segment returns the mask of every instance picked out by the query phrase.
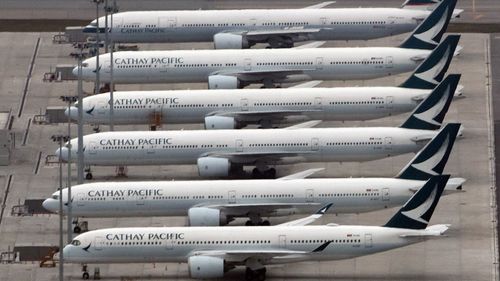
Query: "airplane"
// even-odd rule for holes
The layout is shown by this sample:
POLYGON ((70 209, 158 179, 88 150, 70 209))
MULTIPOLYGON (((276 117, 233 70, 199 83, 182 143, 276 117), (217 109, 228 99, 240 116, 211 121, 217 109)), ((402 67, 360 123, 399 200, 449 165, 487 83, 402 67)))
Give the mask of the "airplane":
MULTIPOLYGON (((236 218, 249 218, 245 225, 271 225, 264 217, 286 216, 296 214, 310 213, 320 206, 333 203, 335 213, 355 213, 368 212, 402 205, 434 175, 442 174, 460 128, 460 124, 449 124, 432 140, 393 178, 326 178, 304 179, 310 175, 323 169, 311 169, 274 180, 160 181, 120 182, 106 182, 90 183, 73 186, 71 201, 73 218, 114 217, 187 216, 189 226, 214 226, 227 225, 236 218)), ((59 213, 60 197, 58 190, 43 202, 43 207, 50 212, 59 213)), ((451 178, 444 189, 447 194, 461 191, 465 178, 451 178)), ((68 189, 62 190, 64 206, 62 213, 66 214, 68 206, 68 189)), ((75 220, 74 233, 80 233, 81 228, 75 220)))
MULTIPOLYGON (((431 54, 413 73, 409 78, 398 87, 367 87, 305 88, 320 81, 307 82, 291 88, 281 89, 276 88, 256 89, 204 90, 146 91, 122 91, 114 92, 113 107, 113 124, 118 125, 141 124, 150 124, 153 129, 163 123, 171 124, 204 123, 206 129, 239 129, 251 124, 257 124, 264 128, 269 128, 279 124, 319 119, 333 121, 369 120, 399 114, 413 110, 441 82, 454 54, 460 35, 450 35, 443 43, 449 48, 437 48, 431 54)), ((83 122, 97 125, 110 124, 111 107, 109 93, 104 93, 83 98, 83 122)), ((76 104, 65 110, 65 114, 74 120, 78 121, 78 109, 76 104)), ((462 86, 454 96, 462 96, 462 86)))
MULTIPOLYGON (((321 122, 316 120, 302 123, 281 129, 265 130, 258 129, 236 130, 211 130, 149 131, 103 132, 83 136, 84 163, 89 166, 170 165, 197 164, 200 177, 223 177, 243 174, 243 166, 254 166, 252 177, 275 177, 276 170, 268 166, 303 162, 354 161, 366 161, 375 160, 420 150, 425 144, 437 134, 452 99, 460 77, 457 73, 447 77, 453 81, 444 89, 447 93, 439 99, 429 96, 420 104, 400 127, 336 128, 309 128, 321 122)), ((71 148, 71 143, 77 144, 76 137, 55 152, 61 161, 67 161, 71 148)), ((87 179, 93 179, 90 171, 86 175, 87 179)), ((435 90, 439 92, 443 84, 435 90)))
MULTIPOLYGON (((423 61, 440 42, 450 19, 456 0, 443 0, 436 8, 399 47, 337 48, 309 48, 317 46, 321 43, 315 42, 291 49, 212 50, 137 51, 113 52, 113 82, 119 84, 144 83, 179 83, 208 82, 208 89, 227 89, 242 88, 253 83, 261 83, 267 88, 284 83, 291 83, 312 80, 337 80, 370 79, 411 71, 423 61)), ((86 59, 82 64, 82 79, 86 81, 95 81, 97 69, 99 69, 101 83, 110 83, 111 72, 110 53, 99 55, 100 64, 96 66, 96 57, 86 59)), ((78 78, 78 67, 74 67, 73 74, 78 78)))
MULTIPOLYGON (((108 15, 108 32, 109 40, 118 43, 168 43, 191 42, 213 42, 216 49, 242 49, 249 48, 258 43, 264 43, 273 48, 288 48, 293 47, 294 43, 310 40, 366 40, 396 35, 411 31, 432 12, 425 8, 434 7, 429 1, 419 0, 405 1, 402 8, 372 8, 322 9, 335 1, 325 2, 299 9, 251 9, 229 10, 141 11, 130 11, 113 14, 113 19, 108 15), (420 9, 413 9, 416 5, 420 9)), ((83 29, 83 33, 105 33, 105 17, 99 17, 99 26, 98 21, 94 20, 83 29)), ((458 17, 463 10, 456 8, 453 12, 453 17, 458 17)))
MULTIPOLYGON (((239 266, 246 266, 245 280, 266 280, 266 265, 286 264, 299 262, 336 260, 354 258, 391 250, 443 236, 450 226, 449 224, 428 225, 450 175, 439 175, 433 177, 419 190, 382 226, 342 225, 335 224, 317 225, 307 225, 317 220, 333 205, 330 203, 311 216, 273 226, 264 227, 260 226, 196 227, 134 227, 110 228, 90 231, 77 236, 63 248, 64 262, 69 263, 97 264, 106 263, 187 263, 190 277, 198 279, 221 278, 228 271, 239 266)), ((88 277, 88 272, 84 271, 83 278, 88 277)))

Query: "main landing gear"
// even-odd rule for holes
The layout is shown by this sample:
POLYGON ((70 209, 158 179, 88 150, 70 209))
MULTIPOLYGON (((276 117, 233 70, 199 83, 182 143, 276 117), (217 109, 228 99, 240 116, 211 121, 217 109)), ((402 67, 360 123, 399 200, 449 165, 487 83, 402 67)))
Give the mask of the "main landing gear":
POLYGON ((270 222, 267 220, 262 220, 262 218, 260 215, 260 214, 253 213, 249 213, 248 215, 249 219, 245 224, 247 226, 270 226, 270 222))
POLYGON ((252 171, 252 178, 257 179, 274 179, 276 176, 276 169, 274 168, 272 168, 262 171, 257 168, 254 168, 252 171))
POLYGON ((245 280, 248 281, 264 281, 266 278, 266 268, 256 269, 258 270, 253 270, 248 267, 246 269, 245 276, 245 280))
POLYGON ((88 221, 79 221, 78 218, 75 218, 72 223, 74 225, 73 229, 73 233, 78 234, 88 231, 88 221))
POLYGON ((85 170, 85 178, 88 180, 92 180, 93 178, 92 171, 91 173, 91 168, 89 167, 88 166, 85 170))

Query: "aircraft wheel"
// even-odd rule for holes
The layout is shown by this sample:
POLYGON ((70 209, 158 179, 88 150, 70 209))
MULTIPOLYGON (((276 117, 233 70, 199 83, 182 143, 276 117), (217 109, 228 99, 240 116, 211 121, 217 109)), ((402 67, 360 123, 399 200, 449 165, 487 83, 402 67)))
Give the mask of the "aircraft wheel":
POLYGON ((270 222, 268 220, 264 220, 261 224, 263 226, 270 226, 270 222))
POLYGON ((265 173, 265 178, 274 179, 276 176, 276 169, 274 168, 272 168, 268 170, 265 173))
POLYGON ((253 222, 251 220, 247 220, 249 221, 246 221, 245 226, 254 226, 253 222))
POLYGON ((88 280, 90 276, 88 272, 84 272, 82 275, 82 279, 87 280, 88 280))
POLYGON ((92 173, 88 172, 90 173, 87 173, 85 177, 86 177, 87 180, 92 180, 93 178, 93 177, 92 173))
POLYGON ((245 276, 245 280, 247 281, 251 281, 255 280, 256 272, 247 267, 246 269, 245 276))
POLYGON ((261 177, 262 177, 262 173, 257 169, 259 168, 254 168, 252 171, 252 178, 257 179, 261 177))
POLYGON ((73 229, 73 232, 78 234, 81 233, 81 228, 79 226, 75 226, 73 229))
POLYGON ((264 281, 266 278, 266 268, 262 268, 262 269, 257 270, 255 276, 256 274, 255 278, 256 276, 255 280, 262 281, 264 281))

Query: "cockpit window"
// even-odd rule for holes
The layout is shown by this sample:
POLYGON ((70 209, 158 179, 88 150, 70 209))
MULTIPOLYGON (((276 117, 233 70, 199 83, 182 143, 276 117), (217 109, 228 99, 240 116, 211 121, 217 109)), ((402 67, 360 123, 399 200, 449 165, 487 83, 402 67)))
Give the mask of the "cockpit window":
POLYGON ((71 243, 71 245, 76 246, 78 246, 82 243, 80 241, 75 239, 75 241, 74 239, 71 243))
POLYGON ((54 195, 56 194, 52 195, 52 199, 57 200, 59 199, 59 195, 54 195))

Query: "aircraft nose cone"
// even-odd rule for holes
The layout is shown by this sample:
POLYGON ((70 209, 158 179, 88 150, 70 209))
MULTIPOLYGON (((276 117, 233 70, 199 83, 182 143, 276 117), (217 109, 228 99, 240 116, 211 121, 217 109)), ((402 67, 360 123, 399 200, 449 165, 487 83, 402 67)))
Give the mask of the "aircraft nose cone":
POLYGON ((68 156, 69 152, 68 148, 64 147, 57 149, 55 153, 57 157, 63 161, 67 161, 68 160, 68 156))
POLYGON ((77 120, 78 118, 78 108, 73 106, 66 108, 65 113, 66 116, 71 118, 73 120, 77 120))
POLYGON ((57 205, 57 201, 52 199, 47 199, 43 201, 42 205, 44 209, 51 212, 56 213, 58 209, 56 205, 57 205))
MULTIPOLYGON (((59 252, 55 253, 53 256, 53 260, 55 261, 59 261, 59 256, 60 256, 59 252)), ((66 255, 64 252, 64 257, 66 257, 66 255)))
POLYGON ((77 66, 73 68, 72 73, 74 76, 78 78, 78 66, 77 66))

